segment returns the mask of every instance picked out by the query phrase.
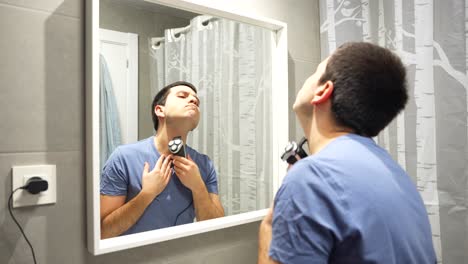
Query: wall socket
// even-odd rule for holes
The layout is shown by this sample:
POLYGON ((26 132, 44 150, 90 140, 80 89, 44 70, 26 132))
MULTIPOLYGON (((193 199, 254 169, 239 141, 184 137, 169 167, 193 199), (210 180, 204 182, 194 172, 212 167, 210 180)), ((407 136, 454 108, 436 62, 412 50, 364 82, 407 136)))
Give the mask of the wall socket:
POLYGON ((32 166, 13 166, 12 171, 12 192, 16 189, 25 185, 30 178, 35 177, 39 177, 48 181, 48 190, 35 195, 31 194, 26 190, 21 189, 15 192, 13 196, 13 208, 27 206, 31 206, 43 204, 47 204, 56 203, 56 165, 36 165, 32 166))

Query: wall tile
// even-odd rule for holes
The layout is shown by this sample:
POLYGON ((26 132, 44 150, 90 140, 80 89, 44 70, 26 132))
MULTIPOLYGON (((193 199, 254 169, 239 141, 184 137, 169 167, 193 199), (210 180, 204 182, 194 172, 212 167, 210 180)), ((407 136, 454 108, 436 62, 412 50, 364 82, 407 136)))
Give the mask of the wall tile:
POLYGON ((2 94, 0 101, 3 109, 0 113, 0 132, 2 136, 0 140, 0 152, 61 151, 82 149, 82 139, 84 135, 84 96, 83 79, 84 71, 83 28, 82 21, 74 18, 52 15, 41 12, 31 11, 8 6, 0 6, 0 29, 6 37, 0 39, 0 50, 5 51, 0 62, 0 78, 2 82, 2 94))
POLYGON ((41 1, 33 0, 0 0, 0 4, 12 5, 20 8, 31 9, 57 14, 79 18, 82 18, 84 14, 84 1, 70 0, 39 0, 41 1))
POLYGON ((89 257, 86 263, 91 264, 112 263, 117 264, 130 263, 147 264, 145 263, 162 264, 183 264, 187 263, 196 264, 200 263, 207 264, 230 263, 254 263, 257 258, 257 242, 259 222, 255 222, 238 226, 187 237, 123 251, 111 253, 105 255, 93 257, 89 257), (231 255, 237 256, 237 260, 244 260, 237 262, 228 262, 231 255), (227 257, 225 261, 220 262, 223 257, 227 257))

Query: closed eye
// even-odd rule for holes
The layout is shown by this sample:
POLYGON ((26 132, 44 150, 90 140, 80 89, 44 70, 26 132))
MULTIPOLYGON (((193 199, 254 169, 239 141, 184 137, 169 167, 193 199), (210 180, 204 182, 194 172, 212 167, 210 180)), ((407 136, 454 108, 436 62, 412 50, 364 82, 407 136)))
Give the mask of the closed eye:
MULTIPOLYGON (((176 95, 180 98, 184 98, 183 99, 187 98, 190 94, 191 93, 185 92, 180 92, 176 95)), ((198 108, 200 103, 199 101, 199 98, 195 95, 192 96, 195 98, 195 103, 194 103, 198 108)))
POLYGON ((177 97, 181 98, 185 98, 189 95, 187 93, 183 92, 179 92, 177 95, 177 97))

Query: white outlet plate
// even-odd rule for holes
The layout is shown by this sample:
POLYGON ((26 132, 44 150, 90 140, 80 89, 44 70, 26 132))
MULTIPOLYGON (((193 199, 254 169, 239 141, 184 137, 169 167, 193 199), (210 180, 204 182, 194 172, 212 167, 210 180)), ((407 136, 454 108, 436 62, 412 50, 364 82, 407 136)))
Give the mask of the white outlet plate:
POLYGON ((30 178, 35 177, 40 177, 48 181, 48 190, 35 195, 31 194, 26 190, 21 189, 15 192, 13 196, 13 208, 27 206, 31 206, 35 205, 56 203, 56 165, 35 165, 33 166, 13 166, 12 171, 12 192, 16 189, 25 185, 30 178))

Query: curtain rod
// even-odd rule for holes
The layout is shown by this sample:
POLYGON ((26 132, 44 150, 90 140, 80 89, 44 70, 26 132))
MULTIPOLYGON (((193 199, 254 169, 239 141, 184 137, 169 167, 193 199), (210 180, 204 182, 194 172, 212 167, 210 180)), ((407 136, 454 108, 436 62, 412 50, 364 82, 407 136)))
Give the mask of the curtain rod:
MULTIPOLYGON (((181 34, 187 33, 190 30, 191 26, 192 25, 188 25, 188 26, 174 29, 174 35, 177 39, 181 34)), ((159 47, 160 43, 164 41, 165 39, 165 37, 153 37, 155 38, 151 38, 151 46, 153 49, 157 49, 159 47)), ((207 19, 201 22, 203 24, 202 25, 206 26, 211 22, 217 20, 218 20, 218 18, 212 17, 208 17, 207 19)))

